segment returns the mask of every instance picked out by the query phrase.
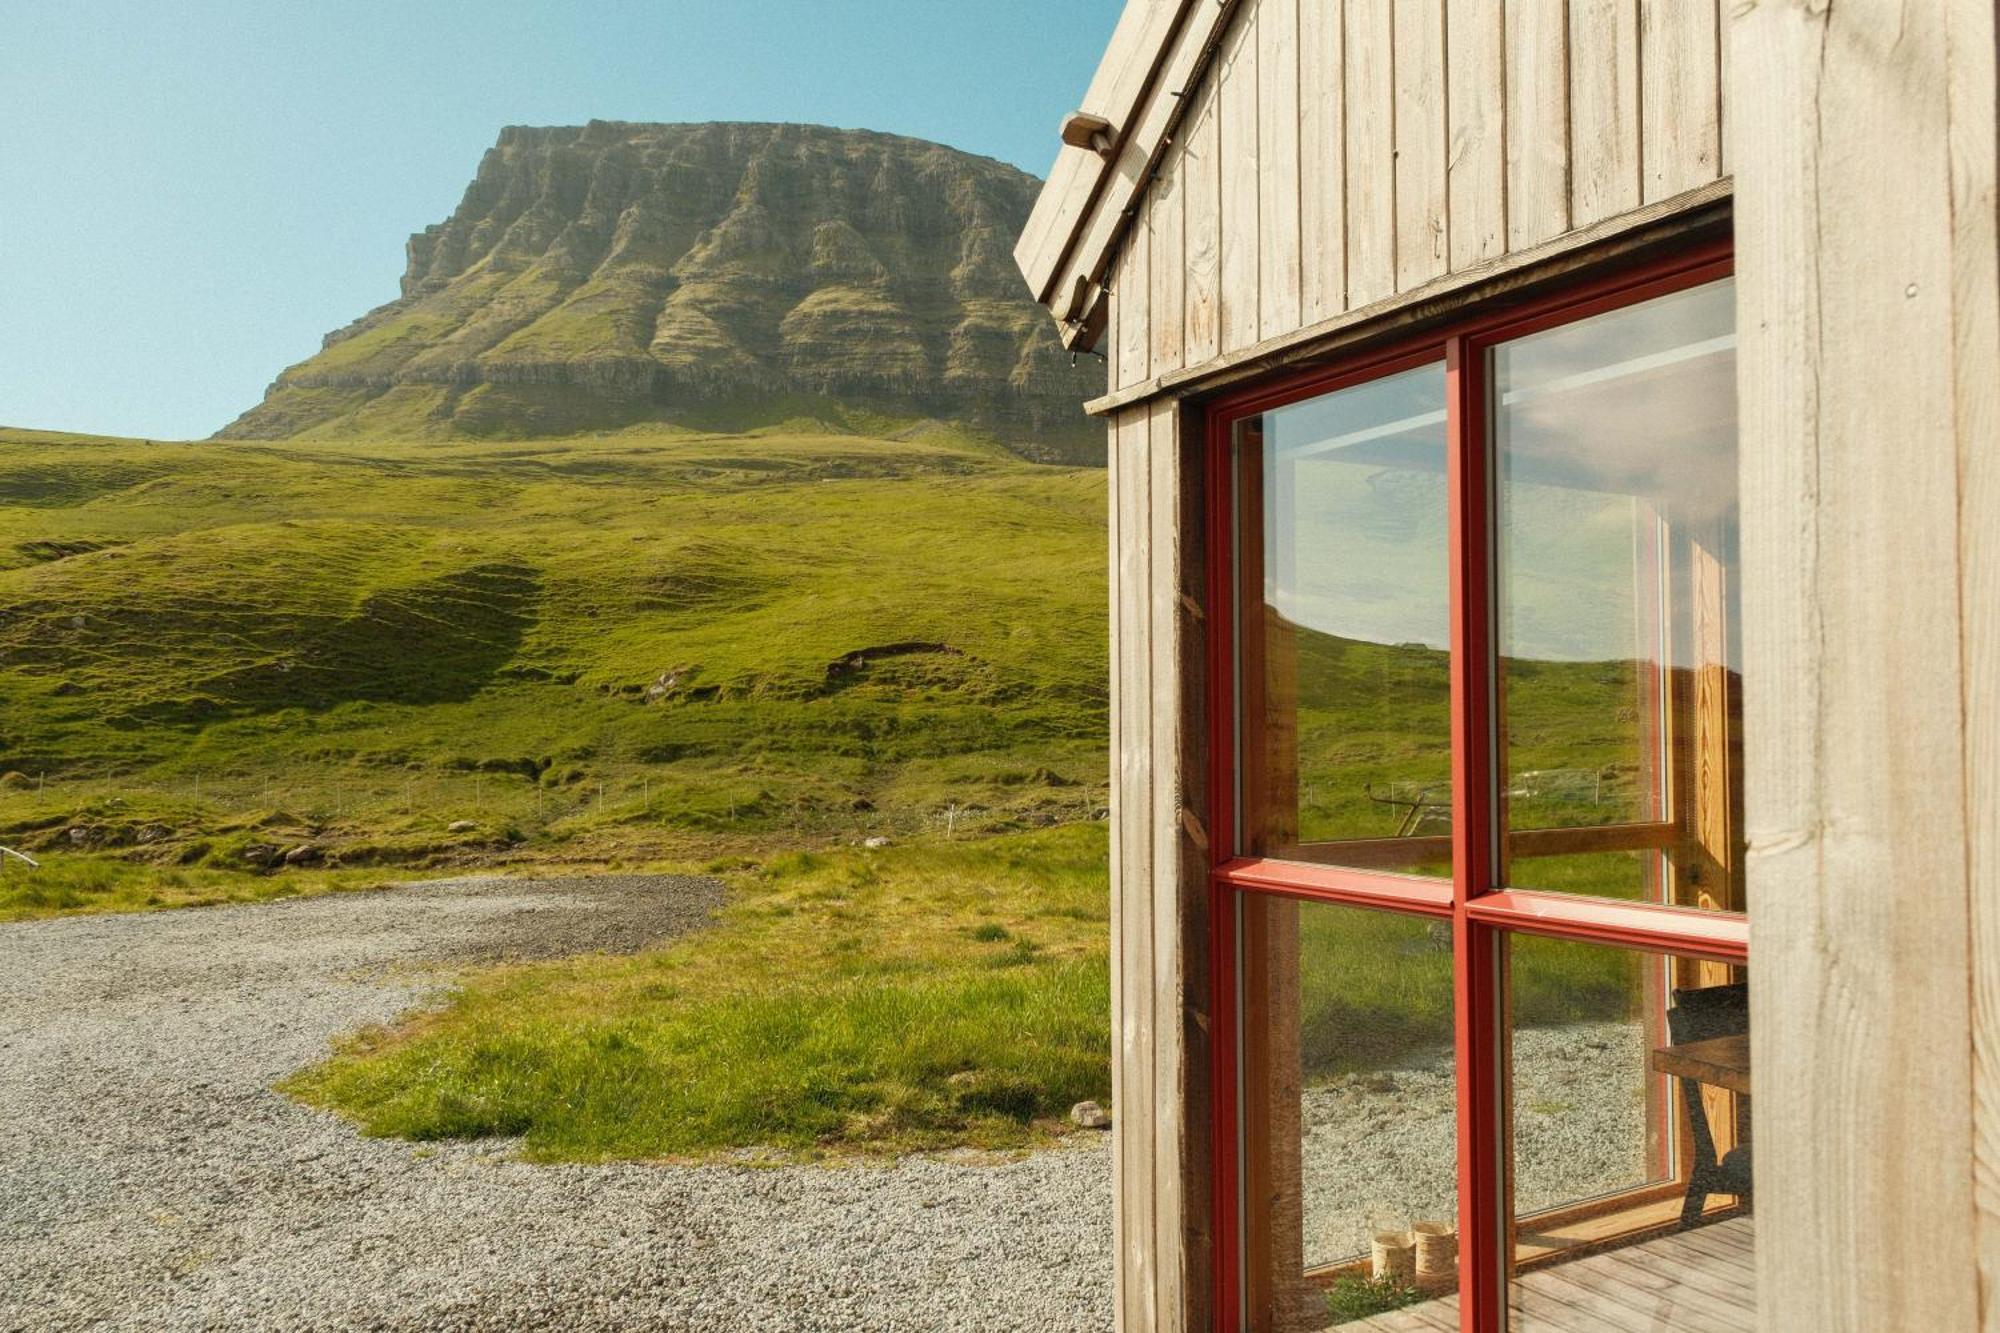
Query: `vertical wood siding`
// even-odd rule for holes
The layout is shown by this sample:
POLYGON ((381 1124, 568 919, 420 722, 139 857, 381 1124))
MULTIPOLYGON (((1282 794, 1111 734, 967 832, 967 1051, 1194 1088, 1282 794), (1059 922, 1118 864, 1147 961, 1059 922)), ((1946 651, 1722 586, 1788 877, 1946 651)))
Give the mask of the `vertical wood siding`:
POLYGON ((1726 52, 1719 0, 1559 0, 1501 5, 1494 0, 1244 0, 1125 239, 1113 284, 1115 317, 1130 336, 1106 340, 1113 389, 1127 388, 1347 313, 1720 180, 1724 169, 1722 76, 1726 52), (1134 271, 1151 296, 1173 291, 1158 315, 1178 328, 1158 331, 1132 299, 1134 271), (1143 268, 1132 268, 1140 231, 1150 238, 1143 268))
POLYGON ((1573 225, 1583 226, 1637 207, 1643 202, 1641 170, 1639 16, 1640 0, 1571 0, 1569 11, 1569 101, 1573 167, 1570 184, 1570 212, 1573 225))
POLYGON ((1345 308, 1346 213, 1344 193, 1327 185, 1343 179, 1346 156, 1345 99, 1326 90, 1341 88, 1344 68, 1344 24, 1341 0, 1309 0, 1299 11, 1299 64, 1300 104, 1299 143, 1300 172, 1302 323, 1311 324, 1340 314, 1345 308))
MULTIPOLYGON (((1972 1161, 1978 1327, 1990 1333, 2000 1330, 2000 451, 1993 446, 2000 433, 2000 197, 2000 161, 1996 161, 1996 118, 2000 118, 2000 73, 1996 72, 1995 10, 1989 5, 1963 0, 1951 5, 1947 29, 1951 178, 1954 424, 1960 479, 1959 520, 1964 748, 1970 950, 1972 1161)), ((1725 117, 1725 149, 1734 123, 1725 117)))
MULTIPOLYGON (((1756 1021, 1759 1298, 1763 1328, 2000 1328, 2000 448, 2000 223, 1996 223, 1995 33, 1992 0, 1734 4, 1725 25, 1714 1, 1246 0, 1117 261, 1108 350, 1121 388, 1377 302, 1736 173, 1744 471, 1747 811, 1756 1021)), ((1112 423, 1114 1160, 1118 1322, 1126 1330, 1206 1328, 1205 869, 1201 688, 1199 446, 1171 401, 1125 409, 1112 423)))
MULTIPOLYGON (((1746 738, 1760 1321, 1764 1329, 1996 1329, 2000 1318, 2000 707, 2000 474, 1995 471, 1995 392, 2000 383, 2000 292, 1996 292, 1994 18, 1991 0, 1734 6, 1730 33, 1741 353, 1746 738)), ((1684 5, 1648 5, 1644 41, 1704 59, 1696 35, 1662 40, 1656 21, 1684 5)), ((1684 181, 1689 159, 1665 164, 1651 135, 1645 157, 1648 192, 1684 181)), ((1646 75, 1648 105, 1700 104, 1686 80, 1646 75)), ((1676 153, 1708 153, 1715 145, 1690 123, 1676 153)))
POLYGON ((1184 194, 1181 241, 1185 264, 1183 353, 1185 364, 1201 364, 1219 353, 1221 176, 1220 165, 1219 79, 1211 72, 1195 91, 1179 144, 1174 149, 1175 167, 1184 194))
POLYGON ((1122 413, 1113 420, 1110 483, 1113 629, 1112 722, 1116 751, 1112 804, 1112 893, 1114 1077, 1114 1231, 1119 1325, 1127 1330, 1197 1330, 1206 1327, 1208 1124, 1199 1092, 1206 1063, 1206 850, 1188 828, 1198 828, 1205 783, 1196 753, 1202 731, 1202 638, 1187 613, 1199 588, 1199 445, 1183 438, 1177 406, 1164 402, 1122 413))
POLYGON ((1446 272, 1448 258, 1447 221, 1447 127, 1444 0, 1395 0, 1393 7, 1394 123, 1395 277, 1398 290, 1412 289, 1446 272))
MULTIPOLYGON (((1227 32, 1218 58, 1221 185, 1217 226, 1220 237, 1221 273, 1221 350, 1229 353, 1258 341, 1261 250, 1259 243, 1260 191, 1256 17, 1254 10, 1245 13, 1227 32)), ((1116 372, 1124 383, 1144 378, 1143 373, 1123 381, 1127 369, 1121 362, 1116 372)))
POLYGON ((1301 168, 1299 148, 1300 100, 1298 45, 1300 0, 1263 0, 1255 22, 1257 41, 1257 120, 1255 136, 1258 165, 1258 338, 1269 338, 1299 326, 1301 303, 1301 168))
MULTIPOLYGON (((1301 328, 1382 303, 1717 179, 1722 169, 1719 0, 1574 0, 1501 5, 1492 0, 1243 0, 1134 214, 1110 273, 1111 311, 1105 346, 1114 390, 1205 365, 1301 328)), ((1168 399, 1124 409, 1111 419, 1114 1038, 1114 1232, 1119 1327, 1133 1333, 1210 1327, 1208 1147, 1206 745, 1202 674, 1200 442, 1176 404, 1168 399)), ((2000 1060, 2000 994, 1994 995, 1996 1060, 2000 1060)))

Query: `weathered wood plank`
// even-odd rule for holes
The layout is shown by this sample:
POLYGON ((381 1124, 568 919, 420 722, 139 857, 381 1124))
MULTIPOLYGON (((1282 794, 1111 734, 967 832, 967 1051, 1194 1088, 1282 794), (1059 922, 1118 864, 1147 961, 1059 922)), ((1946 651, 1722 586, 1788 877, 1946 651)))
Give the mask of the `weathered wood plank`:
POLYGON ((1228 353, 1258 340, 1260 314, 1259 185, 1256 6, 1244 5, 1226 35, 1219 56, 1221 139, 1221 350, 1228 353))
POLYGON ((1571 226, 1580 226, 1635 208, 1641 203, 1639 0, 1571 0, 1569 11, 1569 44, 1571 152, 1571 226))
POLYGON ((1298 37, 1300 0, 1260 0, 1256 17, 1258 47, 1259 269, 1259 339, 1298 325, 1300 314, 1301 292, 1300 102, 1298 37))
MULTIPOLYGON (((1956 1035, 1970 1030, 1966 797, 1962 767, 1939 757, 1963 753, 1956 420, 1946 5, 1737 6, 1730 36, 1737 186, 1747 780, 1751 922, 1760 1318, 1766 1328, 1872 1328, 1890 1311, 1901 1328, 1974 1328, 1980 1295, 1972 1226, 1938 1226, 1937 1219, 1974 1218, 1971 1059, 1956 1035)), ((1988 109, 1980 135, 1989 170, 1995 129, 1988 109)), ((1991 37, 1982 50, 1957 53, 1991 68, 1991 37)))
POLYGON ((1148 218, 1149 278, 1148 320, 1150 331, 1150 373, 1156 376, 1184 366, 1184 308, 1187 271, 1184 238, 1184 188, 1179 174, 1185 161, 1183 149, 1176 147, 1170 151, 1147 197, 1148 218))
POLYGON ((1569 138, 1564 9, 1562 4, 1532 3, 1505 6, 1506 199, 1508 247, 1516 250, 1546 241, 1569 230, 1569 138))
MULTIPOLYGON (((1632 1328, 1634 1319, 1649 1332, 1665 1329, 1695 1333, 1746 1333, 1756 1326, 1747 1269, 1734 1268, 1740 1279, 1716 1273, 1707 1256, 1673 1246, 1674 1237, 1661 1237, 1521 1274, 1509 1285, 1510 1327, 1529 1333, 1601 1333, 1608 1328, 1632 1328)), ((1417 1333, 1459 1329, 1459 1302, 1454 1294, 1340 1326, 1417 1333)), ((1751 1252, 1751 1222, 1745 1217, 1702 1228, 1735 1255, 1746 1259, 1751 1252)))
POLYGON ((1105 326, 1100 342, 1106 362, 1106 384, 1112 393, 1122 392, 1116 387, 1122 383, 1119 373, 1119 351, 1123 341, 1122 323, 1120 315, 1123 304, 1115 300, 1105 300, 1106 313, 1105 326))
POLYGON ((1714 0, 1716 7, 1716 19, 1717 73, 1715 95, 1718 106, 1718 175, 1727 175, 1732 168, 1729 146, 1732 135, 1731 100, 1726 93, 1731 81, 1729 28, 1722 0, 1714 0))
POLYGON ((1347 136, 1346 214, 1347 218, 1347 293, 1349 307, 1378 300, 1396 291, 1393 42, 1393 11, 1383 0, 1358 0, 1345 6, 1345 121, 1347 136))
POLYGON ((1603 1333, 1614 1326, 1595 1318, 1593 1312, 1579 1305, 1563 1284, 1551 1283, 1547 1270, 1534 1274, 1536 1281, 1510 1283, 1508 1291, 1509 1305, 1515 1316, 1509 1320, 1510 1328, 1519 1329, 1569 1332, 1588 1329, 1593 1333, 1603 1333))
POLYGON ((1689 1269, 1699 1269, 1705 1272, 1734 1272, 1747 1281, 1754 1275, 1754 1251, 1747 1249, 1727 1234, 1715 1234, 1714 1228, 1698 1228, 1661 1238, 1656 1246, 1662 1259, 1689 1269))
POLYGON ((1449 227, 1451 267, 1462 270, 1498 257, 1507 250, 1506 212, 1505 41, 1502 10, 1499 5, 1451 3, 1446 11, 1449 227))
POLYGON ((1622 1288, 1631 1294, 1634 1308, 1655 1310, 1657 1325, 1677 1329, 1686 1325, 1672 1318, 1672 1306, 1695 1313, 1707 1327, 1746 1328, 1754 1326, 1754 1279, 1745 1269, 1736 1278, 1710 1273, 1708 1265, 1676 1266, 1660 1262, 1643 1244, 1591 1256, 1587 1280, 1600 1281, 1608 1288, 1622 1288))
MULTIPOLYGON (((1372 1318, 1358 1326, 1380 1330, 1384 1333, 1458 1333, 1460 1322, 1456 1297, 1452 1296, 1404 1307, 1372 1318)), ((1350 1325, 1339 1325, 1343 1330, 1350 1325)))
POLYGON ((1116 500, 1120 535, 1115 569, 1117 613, 1122 635, 1114 670, 1121 701, 1113 781, 1121 800, 1112 832, 1122 852, 1118 900, 1122 912, 1112 936, 1123 956, 1115 1026, 1127 1100, 1114 1108, 1114 1132, 1124 1153, 1117 1170, 1117 1197, 1127 1216, 1119 1248, 1126 1280, 1119 1312, 1127 1330, 1151 1330, 1157 1320, 1156 1146, 1153 1135, 1155 1082, 1152 901, 1154 858, 1150 741, 1152 737, 1152 654, 1150 600, 1153 566, 1148 412, 1140 409, 1120 419, 1116 500))
POLYGON ((1118 314, 1118 339, 1112 383, 1124 386, 1142 381, 1149 375, 1151 345, 1150 304, 1151 284, 1150 273, 1151 233, 1146 226, 1138 226, 1128 233, 1125 246, 1117 259, 1112 284, 1114 304, 1118 314))
POLYGON ((1221 196, 1218 79, 1212 71, 1201 82, 1184 128, 1181 172, 1183 200, 1183 244, 1185 256, 1184 357, 1187 364, 1200 365, 1219 353, 1221 196))
POLYGON ((1259 373, 1335 352, 1344 342, 1444 318, 1474 302, 1511 294, 1535 283, 1587 268, 1595 262, 1694 230, 1712 233, 1718 222, 1717 207, 1731 196, 1732 182, 1724 180, 1557 237, 1541 245, 1443 275, 1425 287, 1355 307, 1329 319, 1123 390, 1114 390, 1084 405, 1091 415, 1108 415, 1161 394, 1198 386, 1209 388, 1239 381, 1259 373))
POLYGON ((1720 104, 1717 95, 1719 59, 1716 0, 1641 0, 1641 100, 1644 198, 1648 201, 1677 194, 1718 176, 1721 169, 1720 104))
MULTIPOLYGON (((1131 125, 1157 51, 1193 0, 1136 0, 1125 7, 1078 109, 1104 116, 1120 135, 1131 125)), ((1106 167, 1098 154, 1081 148, 1061 147, 1016 245, 1014 255, 1031 288, 1041 297, 1054 278, 1065 247, 1083 217, 1094 186, 1106 167)))
POLYGON ((1968 898, 1970 903, 1975 1247, 1979 1271, 1979 1328, 2000 1331, 2000 453, 1992 446, 2000 431, 2000 222, 1994 141, 2000 98, 1995 69, 1995 12, 1989 4, 1965 3, 1949 7, 1949 145, 1952 174, 1955 421, 1961 489, 1959 533, 1963 659, 1968 898))
POLYGON ((1575 1313, 1573 1326, 1601 1330, 1621 1330, 1625 1333, 1656 1333, 1663 1327, 1679 1330, 1688 1326, 1678 1322, 1663 1325, 1647 1314, 1633 1308, 1628 1299, 1630 1292, 1615 1283, 1592 1281, 1588 1276, 1575 1274, 1570 1265, 1560 1265, 1538 1271, 1535 1292, 1553 1302, 1560 1302, 1575 1313))
MULTIPOLYGON (((1126 738, 1127 683, 1123 665, 1129 655, 1129 632, 1121 609, 1124 578, 1122 554, 1128 529, 1123 513, 1122 493, 1133 456, 1128 432, 1121 418, 1107 420, 1107 533, 1109 680, 1108 728, 1114 752, 1108 801, 1111 830, 1108 852, 1109 913, 1112 1062, 1111 1074, 1113 1123, 1111 1150, 1113 1180, 1121 1183, 1132 1166, 1120 1122, 1128 1105, 1138 1099, 1128 1083, 1123 1043, 1125 962, 1123 926, 1129 912, 1125 898, 1126 868, 1121 831, 1129 817, 1123 783, 1118 780, 1115 750, 1126 738)), ((1122 1189, 1114 1189, 1112 1201, 1112 1253, 1122 1257, 1130 1221, 1122 1189)), ((1124 1262, 1114 1262, 1114 1320, 1124 1321, 1130 1280, 1124 1262)))
POLYGON ((1345 140, 1343 87, 1344 35, 1343 0, 1308 0, 1299 8, 1300 170, 1302 322, 1309 323, 1338 314, 1345 306, 1345 140))
POLYGON ((1171 129, 1180 121, 1184 94, 1198 79, 1217 37, 1243 0, 1219 0, 1194 7, 1169 40, 1154 74, 1155 88, 1139 105, 1130 135, 1115 156, 1049 287, 1052 301, 1072 290, 1077 279, 1098 279, 1129 226, 1144 218, 1143 192, 1159 159, 1169 145, 1171 129))
POLYGON ((1187 1303, 1184 1235, 1187 1207, 1183 1193, 1185 1048, 1181 1021, 1184 966, 1182 958, 1180 780, 1181 729, 1180 528, 1178 416, 1175 404, 1160 401, 1147 409, 1151 473, 1152 579, 1149 591, 1152 710, 1150 745, 1153 878, 1149 894, 1152 937, 1153 1104, 1148 1108, 1154 1131, 1157 1324, 1162 1333, 1183 1333, 1187 1303))
POLYGON ((1398 291, 1418 287, 1445 272, 1449 264, 1445 14, 1445 0, 1393 0, 1394 59, 1395 225, 1396 284, 1398 291))

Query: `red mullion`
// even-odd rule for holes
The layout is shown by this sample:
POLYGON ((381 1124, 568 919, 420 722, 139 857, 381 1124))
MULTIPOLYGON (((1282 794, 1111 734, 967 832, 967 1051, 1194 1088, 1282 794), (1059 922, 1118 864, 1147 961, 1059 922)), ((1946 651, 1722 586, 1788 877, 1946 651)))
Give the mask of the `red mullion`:
POLYGON ((1481 896, 1466 907, 1467 916, 1486 927, 1630 949, 1705 959, 1740 966, 1748 964, 1748 921, 1743 915, 1702 909, 1601 899, 1570 893, 1506 889, 1481 896))
POLYGON ((1503 1158, 1501 1133, 1501 955, 1497 931, 1470 916, 1468 906, 1494 887, 1496 849, 1494 831, 1494 672, 1492 652, 1492 504, 1483 352, 1468 337, 1459 334, 1446 343, 1448 547, 1450 553, 1452 794, 1454 865, 1454 982, 1461 1333, 1498 1333, 1505 1326, 1503 1158))
POLYGON ((1250 857, 1229 860, 1213 872, 1216 882, 1230 887, 1305 900, 1322 901, 1375 909, 1447 918, 1453 914, 1454 895, 1450 885, 1442 881, 1385 872, 1250 857))

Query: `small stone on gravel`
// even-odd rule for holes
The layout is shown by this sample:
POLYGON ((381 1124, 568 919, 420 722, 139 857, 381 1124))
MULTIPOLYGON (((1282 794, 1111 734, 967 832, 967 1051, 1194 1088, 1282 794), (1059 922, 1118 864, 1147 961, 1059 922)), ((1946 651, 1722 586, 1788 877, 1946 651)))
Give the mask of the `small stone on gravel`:
POLYGON ((1073 1106, 1070 1113, 1070 1120, 1081 1128, 1090 1129, 1108 1129, 1111 1124, 1111 1117, 1100 1104, 1094 1101, 1082 1101, 1073 1106))

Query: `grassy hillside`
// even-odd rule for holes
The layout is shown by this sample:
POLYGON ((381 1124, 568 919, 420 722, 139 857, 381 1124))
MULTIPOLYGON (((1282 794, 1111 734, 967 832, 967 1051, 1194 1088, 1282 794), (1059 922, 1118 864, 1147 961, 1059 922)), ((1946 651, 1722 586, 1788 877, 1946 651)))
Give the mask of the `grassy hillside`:
MULTIPOLYGON (((542 1158, 693 1155, 760 1144, 786 1153, 1033 1144, 1059 1129, 1070 1101, 1109 1094, 1104 842, 1105 637, 1101 471, 1037 467, 945 431, 874 437, 777 430, 749 435, 631 432, 507 444, 395 440, 164 444, 0 431, 0 841, 44 855, 38 874, 0 871, 0 915, 128 909, 343 887, 428 868, 529 863, 703 862, 735 884, 722 927, 633 958, 578 958, 474 974, 444 1007, 357 1039, 291 1088, 380 1132, 416 1137, 517 1133, 542 1158)), ((1393 834, 1395 816, 1369 790, 1443 780, 1443 654, 1300 633, 1302 824, 1317 836, 1393 834)), ((1534 823, 1627 818, 1634 768, 1630 663, 1510 663, 1508 693, 1518 768, 1591 777, 1590 785, 1521 785, 1513 809, 1534 823)), ((1411 1000, 1411 976, 1448 998, 1448 962, 1416 923, 1346 911, 1313 915, 1315 1058, 1326 1069, 1373 1068, 1434 1044, 1440 1015, 1411 1000)), ((1523 959, 1516 979, 1534 1022, 1624 1012, 1618 959, 1523 959)), ((1553 862, 1559 886, 1621 891, 1616 857, 1553 862)))
POLYGON ((1088 815, 1103 803, 1105 715, 1101 472, 1028 464, 935 428, 890 439, 774 431, 750 435, 612 433, 532 443, 323 442, 172 444, 0 431, 0 842, 235 870, 299 845, 319 864, 431 863, 490 857, 676 857, 949 826, 1039 825, 1088 815))

